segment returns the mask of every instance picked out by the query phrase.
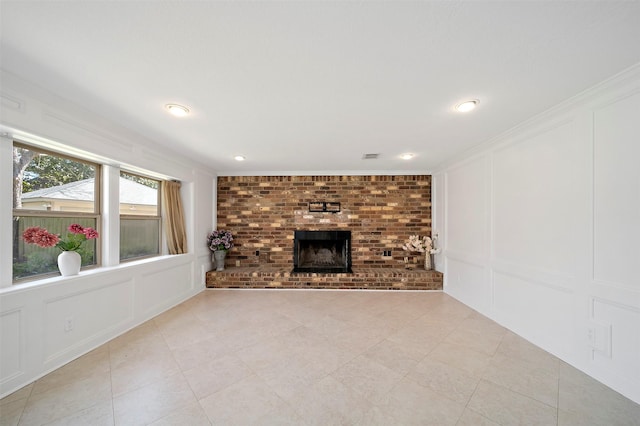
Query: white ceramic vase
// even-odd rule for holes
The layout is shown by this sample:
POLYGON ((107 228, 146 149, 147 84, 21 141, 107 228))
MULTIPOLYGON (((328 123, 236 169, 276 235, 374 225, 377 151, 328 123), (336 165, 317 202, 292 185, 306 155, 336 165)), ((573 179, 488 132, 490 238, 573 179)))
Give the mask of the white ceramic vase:
POLYGON ((80 269, 81 265, 81 256, 77 252, 73 251, 62 251, 59 255, 57 261, 59 270, 62 276, 70 276, 79 274, 80 269))

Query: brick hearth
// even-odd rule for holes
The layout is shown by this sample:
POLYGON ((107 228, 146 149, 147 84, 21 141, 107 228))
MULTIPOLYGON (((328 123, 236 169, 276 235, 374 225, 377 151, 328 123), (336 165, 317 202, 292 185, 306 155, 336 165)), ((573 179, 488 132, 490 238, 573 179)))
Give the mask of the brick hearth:
POLYGON ((353 274, 335 273, 292 273, 276 266, 260 265, 261 266, 231 267, 221 271, 209 271, 206 276, 206 285, 210 288, 273 288, 348 289, 412 290, 442 290, 443 274, 436 271, 427 271, 420 269, 409 270, 402 268, 368 268, 356 270, 353 274))

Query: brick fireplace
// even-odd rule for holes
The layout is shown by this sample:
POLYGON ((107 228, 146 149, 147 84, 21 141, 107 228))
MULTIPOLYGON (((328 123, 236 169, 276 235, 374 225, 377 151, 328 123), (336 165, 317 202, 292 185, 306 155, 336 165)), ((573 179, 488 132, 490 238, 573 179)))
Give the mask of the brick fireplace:
MULTIPOLYGON (((404 257, 408 255, 401 248, 403 242, 411 235, 431 235, 431 175, 400 175, 396 176, 224 176, 218 178, 217 197, 217 217, 218 229, 227 229, 233 233, 236 246, 228 253, 225 273, 208 273, 207 286, 245 287, 260 282, 259 287, 298 287, 329 288, 368 288, 375 283, 366 280, 385 281, 384 288, 418 288, 420 281, 429 282, 428 289, 442 289, 442 274, 435 272, 421 271, 419 265, 412 271, 405 270, 404 257), (307 276, 292 273, 294 266, 294 232, 303 231, 348 231, 350 235, 352 274, 306 272, 307 276), (310 203, 339 203, 339 212, 310 211, 310 203)), ((409 257, 419 263, 417 258, 409 257)))

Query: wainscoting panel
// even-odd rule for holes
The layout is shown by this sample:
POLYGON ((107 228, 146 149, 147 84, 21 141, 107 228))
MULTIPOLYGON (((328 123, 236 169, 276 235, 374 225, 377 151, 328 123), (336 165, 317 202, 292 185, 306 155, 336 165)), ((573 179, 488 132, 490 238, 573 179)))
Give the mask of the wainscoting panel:
POLYGON ((640 281, 637 268, 640 263, 640 169, 639 165, 640 153, 640 92, 620 99, 594 111, 594 186, 593 191, 594 207, 594 261, 593 278, 600 282, 623 286, 640 292, 640 281))
POLYGON ((487 190, 486 155, 472 159, 448 171, 445 176, 446 218, 446 249, 481 257, 486 256, 487 226, 487 190))
POLYGON ((639 304, 640 300, 636 299, 636 306, 613 302, 599 298, 592 298, 591 302, 592 332, 595 333, 594 339, 597 347, 592 349, 592 360, 596 368, 605 371, 610 371, 617 375, 621 381, 625 381, 630 389, 636 389, 640 381, 640 337, 638 331, 638 324, 640 324, 640 309, 639 304))
POLYGON ((136 284, 135 295, 136 312, 139 312, 144 317, 156 315, 171 306, 175 305, 177 301, 176 297, 180 298, 191 291, 191 281, 187 277, 192 277, 193 262, 159 270, 143 275, 136 284))
POLYGON ((575 219, 581 212, 582 200, 587 193, 576 189, 583 186, 581 178, 584 174, 580 141, 575 138, 573 121, 565 120, 553 125, 534 136, 511 144, 494 152, 492 157, 493 231, 493 259, 508 264, 518 264, 565 276, 572 276, 576 268, 576 253, 574 245, 580 231, 575 219), (567 158, 578 159, 568 163, 567 158))
POLYGON ((467 260, 462 256, 459 255, 453 256, 446 254, 446 268, 447 272, 444 276, 445 284, 444 288, 446 292, 464 303, 474 307, 473 308, 486 315, 489 311, 491 306, 491 293, 489 285, 489 281, 485 277, 485 269, 482 264, 467 260))
POLYGON ((573 293, 552 285, 545 285, 529 280, 525 280, 515 276, 493 271, 493 300, 494 318, 528 340, 544 348, 549 348, 555 355, 566 359, 571 353, 575 338, 573 320, 573 293))
POLYGON ((24 342, 22 321, 22 309, 15 309, 0 313, 0 343, 3 355, 0 361, 0 383, 3 383, 23 373, 24 368, 23 364, 24 360, 24 342))
POLYGON ((199 260, 201 256, 207 256, 210 258, 211 253, 206 244, 206 235, 216 227, 214 223, 216 212, 211 218, 211 213, 216 203, 216 189, 217 178, 212 174, 198 171, 194 171, 195 183, 193 187, 194 213, 194 217, 207 218, 207 220, 197 221, 194 222, 197 226, 195 230, 196 240, 190 243, 194 245, 194 253, 199 260))
POLYGON ((65 356, 66 352, 73 351, 78 347, 84 346, 91 341, 100 341, 104 335, 112 335, 113 331, 133 321, 132 280, 126 280, 97 288, 88 284, 87 289, 70 293, 54 299, 45 301, 44 325, 45 345, 45 363, 55 362, 58 357, 65 356))

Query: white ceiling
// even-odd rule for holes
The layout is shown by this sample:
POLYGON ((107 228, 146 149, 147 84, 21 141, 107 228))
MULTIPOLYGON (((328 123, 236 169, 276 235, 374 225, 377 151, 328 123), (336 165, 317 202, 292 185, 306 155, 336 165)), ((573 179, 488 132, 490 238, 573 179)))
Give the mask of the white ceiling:
POLYGON ((2 67, 188 156, 223 172, 238 173, 300 171, 428 171, 460 152, 488 140, 618 72, 640 62, 640 1, 512 1, 336 2, 90 1, 4 1, 0 2, 2 67), (193 112, 188 118, 177 119, 164 112, 163 105, 170 102, 186 104, 193 112), (452 111, 455 103, 471 98, 480 99, 480 108, 466 115, 452 111), (410 162, 397 158, 404 151, 417 154, 410 162), (364 153, 381 153, 378 160, 362 160, 364 153), (248 157, 243 163, 232 160, 239 153, 248 157))

